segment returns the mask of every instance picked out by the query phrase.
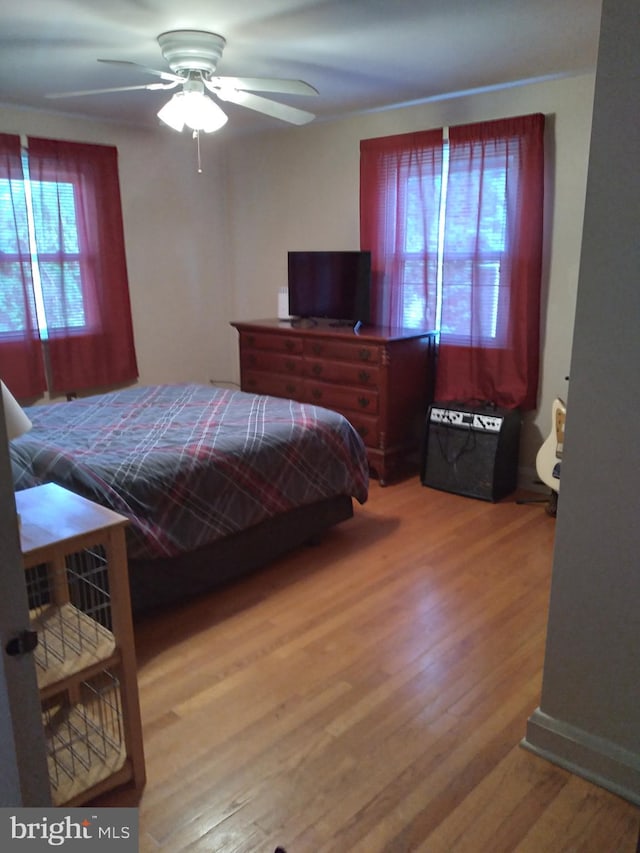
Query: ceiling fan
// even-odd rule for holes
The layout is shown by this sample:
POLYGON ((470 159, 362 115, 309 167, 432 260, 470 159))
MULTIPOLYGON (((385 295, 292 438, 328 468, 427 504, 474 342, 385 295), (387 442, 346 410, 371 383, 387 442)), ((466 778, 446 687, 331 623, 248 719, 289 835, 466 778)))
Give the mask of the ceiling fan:
POLYGON ((129 66, 160 78, 161 82, 127 86, 50 94, 47 98, 57 98, 146 89, 156 91, 179 89, 157 114, 160 119, 180 132, 186 125, 196 133, 200 131, 209 132, 219 129, 227 120, 227 116, 213 99, 207 96, 207 91, 221 101, 236 104, 295 125, 303 125, 316 118, 313 113, 272 100, 254 93, 262 92, 297 95, 317 95, 317 89, 300 80, 253 77, 227 77, 214 75, 226 43, 224 37, 213 32, 194 30, 176 30, 160 34, 157 38, 163 56, 172 72, 151 68, 132 61, 99 59, 100 62, 129 66))

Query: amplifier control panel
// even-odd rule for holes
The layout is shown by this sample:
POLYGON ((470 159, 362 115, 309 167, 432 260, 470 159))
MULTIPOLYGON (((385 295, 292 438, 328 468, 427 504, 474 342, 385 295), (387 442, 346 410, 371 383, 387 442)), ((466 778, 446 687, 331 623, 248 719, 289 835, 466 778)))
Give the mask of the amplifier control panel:
POLYGON ((468 411, 464 410, 443 408, 435 406, 431 406, 429 414, 429 419, 431 423, 436 423, 460 427, 464 427, 475 430, 499 433, 501 429, 503 421, 503 416, 486 414, 475 411, 468 411))

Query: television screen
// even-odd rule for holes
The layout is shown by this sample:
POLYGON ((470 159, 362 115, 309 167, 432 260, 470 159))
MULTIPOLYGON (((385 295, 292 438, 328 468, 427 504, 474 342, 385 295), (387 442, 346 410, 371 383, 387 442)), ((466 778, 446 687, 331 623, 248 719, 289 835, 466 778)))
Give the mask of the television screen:
POLYGON ((289 251, 288 258, 289 313, 295 318, 326 318, 337 322, 366 323, 370 322, 370 300, 371 256, 369 251, 289 251))

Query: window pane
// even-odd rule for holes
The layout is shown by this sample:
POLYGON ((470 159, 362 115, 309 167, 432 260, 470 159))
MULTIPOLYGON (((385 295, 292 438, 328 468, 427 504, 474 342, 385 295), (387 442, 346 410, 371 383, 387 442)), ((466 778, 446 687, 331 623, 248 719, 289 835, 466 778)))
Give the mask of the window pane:
POLYGON ((446 283, 446 296, 443 300, 441 323, 441 332, 445 335, 459 336, 469 338, 471 331, 471 260, 445 260, 443 267, 443 279, 446 283))
POLYGON ((41 285, 48 330, 76 329, 84 327, 86 323, 86 319, 83 299, 79 260, 66 261, 62 264, 57 261, 44 261, 40 259, 39 264, 41 285))
POLYGON ((65 254, 75 254, 79 252, 73 184, 49 182, 32 181, 31 186, 38 255, 58 253, 61 249, 65 254))
POLYGON ((447 251, 472 254, 476 251, 495 253, 504 251, 506 247, 506 173, 503 157, 492 165, 485 161, 478 164, 478 170, 471 172, 465 171, 454 163, 451 164, 447 192, 446 213, 447 251))
POLYGON ((23 181, 0 179, 0 252, 17 256, 19 249, 24 253, 28 252, 28 230, 26 202, 23 181))
POLYGON ((476 271, 476 303, 475 310, 481 326, 480 333, 483 338, 498 339, 498 314, 500 290, 500 263, 488 261, 480 264, 476 271))
POLYGON ((402 302, 402 325, 407 328, 435 328, 437 301, 435 297, 435 286, 430 293, 429 284, 436 284, 441 179, 430 174, 422 176, 414 175, 406 178, 406 194, 404 198, 405 219, 403 224, 405 256, 401 262, 402 302))
POLYGON ((446 283, 446 299, 443 304, 441 332, 445 334, 470 340, 472 335, 476 341, 481 337, 487 343, 498 338, 498 311, 500 292, 500 264, 498 260, 475 263, 470 259, 450 259, 444 262, 444 279, 446 283), (470 323, 473 315, 473 327, 470 323))
POLYGON ((431 293, 427 283, 436 281, 436 269, 437 259, 434 254, 430 260, 420 255, 413 258, 409 256, 404 259, 402 276, 403 308, 402 325, 407 328, 436 328, 436 302, 435 293, 431 293))
POLYGON ((482 251, 494 253, 504 251, 506 247, 506 173, 503 165, 498 168, 486 169, 483 177, 482 196, 482 202, 480 210, 480 218, 479 243, 482 251))
MULTIPOLYGON (((9 334, 13 332, 24 332, 28 327, 28 312, 25 303, 24 282, 31 283, 31 270, 29 258, 28 220, 24 185, 21 180, 10 180, 5 178, 0 180, 0 273, 2 286, 0 288, 0 334, 9 334), (21 266, 20 257, 27 259, 21 266)), ((28 288, 26 299, 32 298, 31 288, 28 288)), ((28 309, 33 310, 33 304, 28 309)))
POLYGON ((420 252, 427 251, 434 254, 437 250, 438 237, 440 194, 441 181, 430 175, 421 181, 417 176, 408 178, 407 183, 405 237, 405 251, 410 252, 420 252))
MULTIPOLYGON (((29 307, 29 312, 26 311, 23 278, 23 273, 26 281, 30 281, 31 272, 29 263, 25 262, 23 271, 18 261, 5 261, 0 264, 0 275, 2 283, 0 290, 0 334, 22 331, 28 329, 27 316, 34 317, 34 307, 32 303, 29 307)), ((32 291, 28 289, 27 298, 32 297, 32 291)))

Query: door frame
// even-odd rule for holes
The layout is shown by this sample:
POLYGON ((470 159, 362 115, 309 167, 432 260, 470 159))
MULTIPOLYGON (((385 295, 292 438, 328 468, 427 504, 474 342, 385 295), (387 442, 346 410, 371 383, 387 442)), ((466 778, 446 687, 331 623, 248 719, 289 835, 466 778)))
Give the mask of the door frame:
POLYGON ((49 806, 51 802, 44 735, 34 659, 32 653, 12 657, 6 653, 6 646, 10 639, 29 627, 28 600, 20 547, 19 532, 11 468, 2 401, 0 394, 0 583, 2 592, 0 596, 0 768, 0 807, 49 806))

